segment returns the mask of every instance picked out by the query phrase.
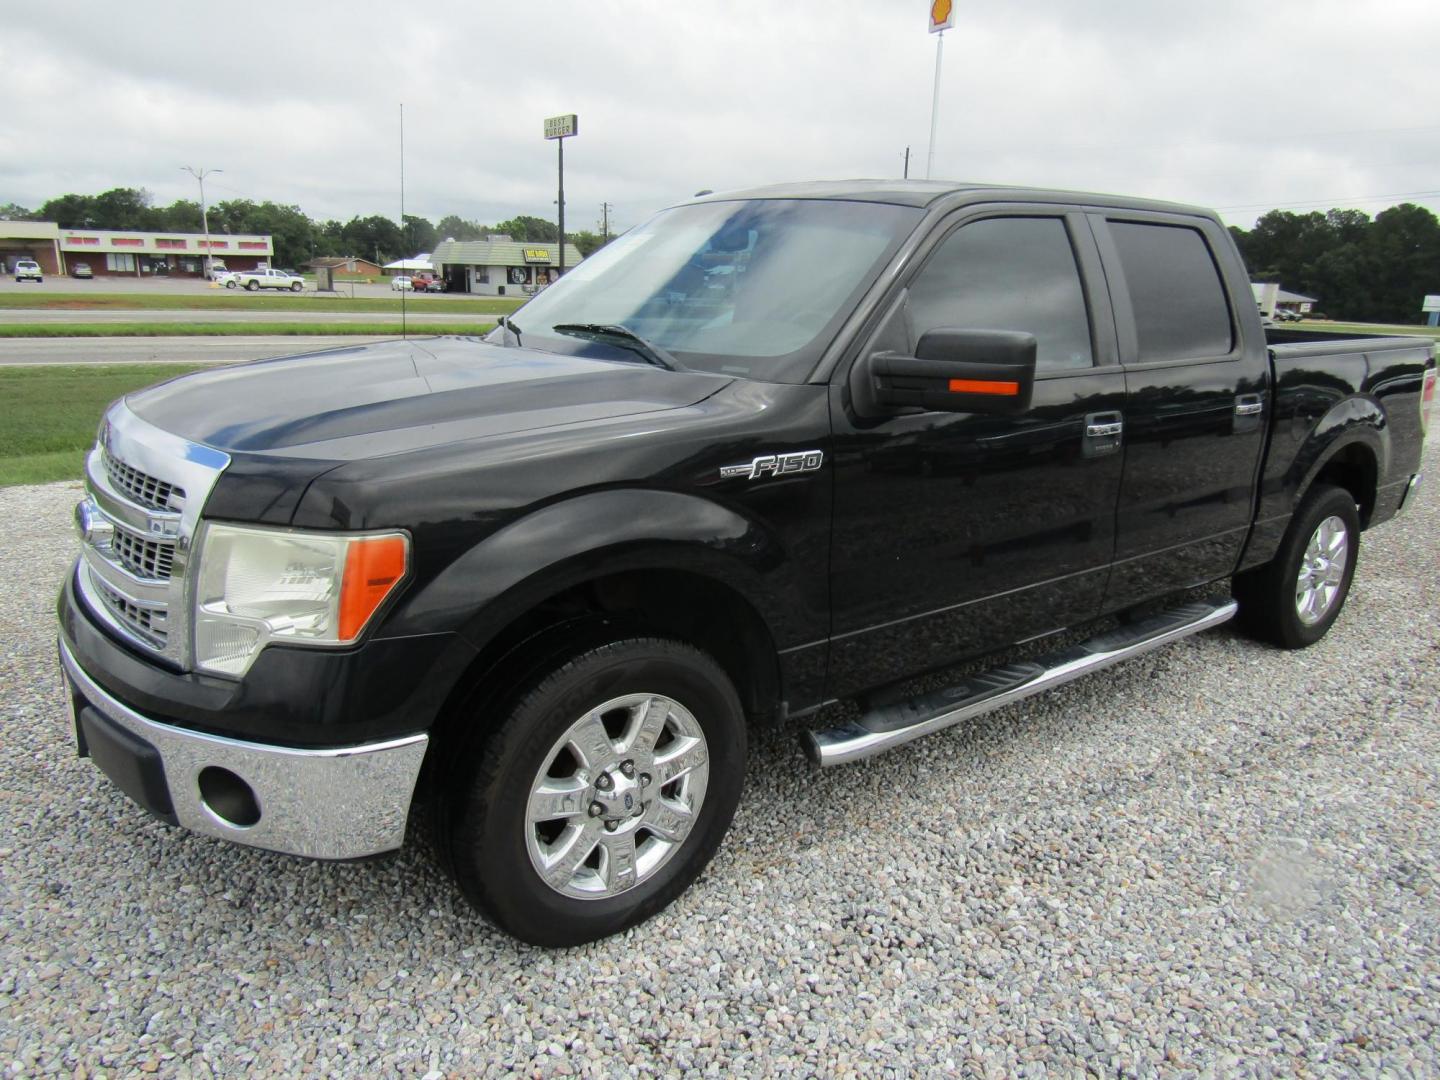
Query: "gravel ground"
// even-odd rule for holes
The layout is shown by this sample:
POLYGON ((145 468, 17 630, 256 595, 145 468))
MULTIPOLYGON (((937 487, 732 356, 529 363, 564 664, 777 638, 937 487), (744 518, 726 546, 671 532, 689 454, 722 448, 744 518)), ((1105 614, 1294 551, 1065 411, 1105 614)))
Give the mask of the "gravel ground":
POLYGON ((1433 484, 1408 515, 1367 535, 1347 614, 1322 644, 1296 655, 1254 645, 1224 627, 865 764, 817 774, 805 764, 789 730, 761 735, 752 750, 748 796, 716 864, 670 911, 620 938, 554 953, 518 946, 472 916, 420 847, 369 864, 319 865, 195 838, 149 820, 72 752, 54 663, 50 603, 71 551, 67 522, 75 484, 0 490, 0 515, 15 524, 2 565, 36 588, 0 594, 5 659, 0 674, 0 1073, 457 1075, 906 1074, 951 1071, 976 1075, 1440 1075, 1440 709, 1440 516, 1433 484))

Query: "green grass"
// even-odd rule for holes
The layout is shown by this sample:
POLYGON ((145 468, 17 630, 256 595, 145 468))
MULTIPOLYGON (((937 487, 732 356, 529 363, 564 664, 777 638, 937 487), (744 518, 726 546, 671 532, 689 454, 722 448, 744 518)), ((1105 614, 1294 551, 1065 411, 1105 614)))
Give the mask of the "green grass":
MULTIPOLYGON (((242 336, 326 336, 337 335, 400 336, 400 324, 395 322, 371 323, 344 322, 326 323, 251 322, 243 323, 166 322, 107 323, 0 323, 0 338, 135 337, 242 336)), ((494 323, 446 323, 413 324, 409 328, 409 336, 457 335, 480 335, 493 328, 494 323)))
MULTIPOLYGON (((400 313, 401 296, 351 298, 341 293, 335 295, 255 293, 223 289, 199 294, 174 294, 59 292, 7 292, 0 295, 0 309, 139 310, 244 310, 372 313, 377 312, 400 313)), ((502 314, 515 310, 524 298, 434 296, 423 299, 406 297, 406 310, 440 313, 502 314)))
POLYGON ((0 411, 0 487, 80 478, 85 454, 93 443, 100 417, 107 403, 130 391, 195 370, 200 367, 165 365, 58 366, 36 367, 0 367, 0 399, 7 403, 0 411))

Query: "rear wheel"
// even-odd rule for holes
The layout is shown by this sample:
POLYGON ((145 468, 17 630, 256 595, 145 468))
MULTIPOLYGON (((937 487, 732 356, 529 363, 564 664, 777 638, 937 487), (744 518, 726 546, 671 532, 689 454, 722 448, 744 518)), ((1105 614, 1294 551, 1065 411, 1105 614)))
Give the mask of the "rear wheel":
POLYGON ((246 291, 254 291, 258 290, 259 286, 257 282, 252 280, 245 284, 246 291))
POLYGON ((475 751, 454 762, 436 819, 437 843, 467 898, 498 926, 524 941, 547 946, 576 945, 620 932, 655 914, 686 889, 713 856, 731 821, 743 785, 746 739, 742 710, 731 681, 711 658, 683 642, 633 637, 581 652, 518 695, 503 725, 475 751))
POLYGON ((1323 638, 1338 617, 1346 599, 1355 570, 1360 534, 1359 515, 1352 495, 1342 488, 1321 484, 1310 491, 1297 510, 1273 560, 1267 565, 1234 577, 1233 592, 1240 605, 1241 623, 1259 638, 1290 650, 1307 646, 1323 638))
POLYGON ((232 289, 236 288, 237 284, 235 281, 231 280, 225 283, 225 287, 228 289, 232 289))

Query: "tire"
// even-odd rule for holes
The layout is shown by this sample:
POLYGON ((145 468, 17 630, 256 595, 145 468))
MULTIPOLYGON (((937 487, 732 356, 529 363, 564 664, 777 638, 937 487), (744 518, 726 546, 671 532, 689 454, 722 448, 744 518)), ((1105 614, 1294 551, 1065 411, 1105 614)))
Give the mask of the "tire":
POLYGON ((1319 484, 1308 492, 1297 510, 1274 558, 1263 566, 1235 576, 1231 589, 1240 606, 1240 623, 1256 638, 1287 649, 1304 648, 1322 639, 1341 613, 1353 578, 1359 549, 1360 520, 1353 496, 1343 488, 1319 484))
POLYGON ((290 291, 299 293, 302 290, 303 286, 301 283, 297 282, 290 285, 290 291))
POLYGON ((225 283, 225 288, 229 289, 233 289, 237 287, 237 283, 232 280, 225 283))
POLYGON ((467 899, 495 925, 525 942, 550 947, 578 945, 616 934, 656 914, 685 890, 711 860, 729 826, 743 787, 746 751, 744 716, 734 686, 712 658, 685 643, 657 638, 633 637, 579 650, 512 697, 506 720, 487 738, 450 757, 449 775, 441 780, 435 823, 437 849, 467 899))
POLYGON ((245 289, 248 291, 257 291, 259 287, 257 282, 252 280, 245 284, 245 289))

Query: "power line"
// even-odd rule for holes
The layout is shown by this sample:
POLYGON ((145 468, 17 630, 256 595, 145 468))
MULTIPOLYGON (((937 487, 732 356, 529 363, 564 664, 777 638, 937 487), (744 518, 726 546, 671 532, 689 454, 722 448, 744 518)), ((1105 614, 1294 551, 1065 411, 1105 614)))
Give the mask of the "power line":
MULTIPOLYGON (((1183 142, 1161 143, 1151 141, 1102 144, 1085 144, 1054 142, 1049 144, 1049 149, 1061 152, 1102 152, 1192 150, 1199 146, 1248 143, 1254 140, 1229 137, 1222 133, 1212 140, 1193 138, 1183 142)), ((1278 141, 1289 143, 1311 139, 1323 139, 1371 135, 1413 133, 1440 131, 1440 125, 1412 127, 1360 129, 1298 133, 1265 133, 1264 142, 1268 145, 1278 141)), ((973 153, 993 152, 996 147, 976 144, 973 153)), ((1001 147, 1002 152, 1011 148, 1001 147)))
POLYGON ((1440 191, 1412 191, 1407 192, 1359 196, 1336 197, 1288 203, 1266 202, 1215 207, 1214 209, 1222 211, 1229 210, 1260 209, 1269 208, 1274 209, 1316 206, 1333 206, 1349 202, 1371 202, 1397 198, 1418 197, 1422 198, 1440 197, 1440 191))

